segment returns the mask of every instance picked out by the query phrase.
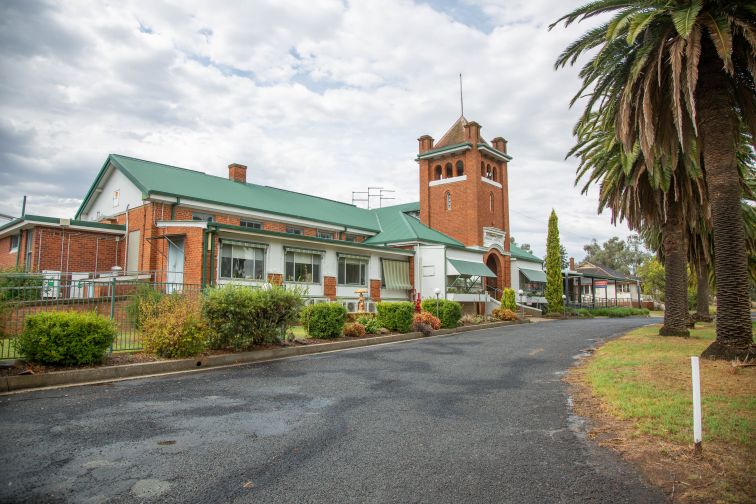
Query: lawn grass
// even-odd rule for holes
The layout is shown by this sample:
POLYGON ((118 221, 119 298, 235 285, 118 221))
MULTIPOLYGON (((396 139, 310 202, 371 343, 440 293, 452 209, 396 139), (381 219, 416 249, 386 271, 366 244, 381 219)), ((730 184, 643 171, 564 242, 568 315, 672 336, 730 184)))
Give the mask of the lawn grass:
POLYGON ((756 464, 753 455, 756 447, 756 367, 733 367, 731 362, 700 360, 703 422, 703 455, 696 457, 692 450, 692 394, 690 356, 698 356, 716 338, 713 324, 698 323, 687 338, 658 336, 659 324, 637 329, 598 348, 592 357, 571 372, 568 380, 579 388, 575 390, 578 413, 593 418, 597 425, 596 430, 609 436, 611 445, 629 459, 639 464, 651 481, 663 487, 668 494, 676 492, 675 499, 685 502, 752 502, 756 494, 756 464))

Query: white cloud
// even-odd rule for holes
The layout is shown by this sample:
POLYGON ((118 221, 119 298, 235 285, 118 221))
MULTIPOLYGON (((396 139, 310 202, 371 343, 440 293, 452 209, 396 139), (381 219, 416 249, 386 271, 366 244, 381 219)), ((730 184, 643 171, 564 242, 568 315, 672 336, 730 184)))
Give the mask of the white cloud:
POLYGON ((559 212, 563 239, 570 253, 582 257, 582 245, 595 236, 600 242, 614 234, 626 235, 627 229, 609 226, 609 215, 597 216, 595 194, 584 197, 573 187, 575 162, 562 159, 572 143, 571 130, 578 110, 568 111, 568 102, 578 85, 575 68, 557 72, 551 68, 558 53, 586 27, 547 31, 547 27, 565 8, 562 1, 550 0, 499 3, 485 0, 416 3, 407 0, 243 2, 233 9, 221 9, 211 0, 177 2, 66 2, 55 6, 33 2, 5 2, 0 9, 0 213, 18 214, 22 194, 29 194, 29 213, 71 216, 108 152, 117 152, 223 175, 228 162, 247 163, 252 181, 349 201, 352 191, 379 184, 396 190, 397 202, 417 200, 416 138, 426 133, 438 138, 459 114, 457 73, 464 73, 465 116, 482 124, 484 137, 505 136, 514 159, 510 166, 511 232, 521 242, 529 242, 540 256, 544 251, 546 223, 552 206, 559 212))

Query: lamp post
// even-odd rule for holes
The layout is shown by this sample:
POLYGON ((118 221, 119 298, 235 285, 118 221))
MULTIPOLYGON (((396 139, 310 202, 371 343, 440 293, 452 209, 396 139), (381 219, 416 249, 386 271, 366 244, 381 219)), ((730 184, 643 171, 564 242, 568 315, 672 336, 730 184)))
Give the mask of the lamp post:
POLYGON ((436 301, 437 313, 436 315, 438 319, 439 316, 439 302, 440 290, 439 288, 435 288, 434 291, 436 297, 436 301))

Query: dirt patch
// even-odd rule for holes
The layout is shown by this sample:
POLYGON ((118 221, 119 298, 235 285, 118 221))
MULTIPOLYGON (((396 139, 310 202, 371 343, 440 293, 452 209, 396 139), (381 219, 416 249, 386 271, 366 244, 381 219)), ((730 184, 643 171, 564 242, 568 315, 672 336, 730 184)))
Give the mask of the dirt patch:
MULTIPOLYGON (((576 367, 571 369, 564 378, 570 385, 574 413, 587 419, 587 437, 601 446, 611 448, 637 467, 650 483, 661 488, 669 498, 669 502, 692 503, 756 502, 756 465, 753 452, 745 445, 704 440, 702 454, 695 454, 692 441, 688 444, 666 440, 660 437, 640 433, 634 421, 620 419, 613 415, 609 406, 593 393, 585 375, 585 365, 591 357, 587 357, 576 367)), ((690 379, 680 375, 679 379, 690 379)))

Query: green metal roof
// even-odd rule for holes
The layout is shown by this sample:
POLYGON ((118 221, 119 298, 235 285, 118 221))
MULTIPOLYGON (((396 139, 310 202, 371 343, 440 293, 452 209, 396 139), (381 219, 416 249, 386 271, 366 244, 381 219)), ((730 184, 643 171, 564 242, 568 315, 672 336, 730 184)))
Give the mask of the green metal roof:
POLYGON ((513 244, 510 244, 510 256, 527 261, 542 263, 544 261, 530 252, 523 249, 513 244))
MULTIPOLYGON (((1 226, 0 227, 0 232, 1 232, 20 223, 26 222, 42 224, 46 224, 61 225, 61 218, 27 214, 22 217, 17 218, 1 226)), ((95 229, 125 231, 125 225, 115 224, 108 224, 96 222, 77 220, 73 219, 69 221, 71 226, 84 227, 95 229)))
POLYGON ((211 203, 311 220, 374 232, 381 231, 374 212, 348 204, 314 196, 276 188, 248 183, 242 184, 223 177, 209 175, 205 173, 115 154, 110 154, 92 187, 86 196, 75 217, 78 217, 94 195, 94 191, 111 163, 136 185, 143 193, 145 197, 153 194, 190 199, 211 203))
POLYGON ((448 259, 448 262, 457 270, 460 275, 478 276, 495 278, 496 274, 491 271, 486 265, 481 262, 476 262, 453 259, 448 259))
POLYGON ((521 268, 519 270, 529 281, 534 282, 546 282, 547 280, 545 272, 541 270, 537 270, 521 268))
POLYGON ((442 244, 455 247, 465 247, 462 243, 444 234, 430 228, 421 223, 417 218, 407 215, 407 212, 415 212, 419 210, 419 203, 407 203, 409 204, 398 205, 372 210, 379 222, 381 230, 379 234, 368 239, 363 243, 373 245, 412 242, 425 242, 442 244))

